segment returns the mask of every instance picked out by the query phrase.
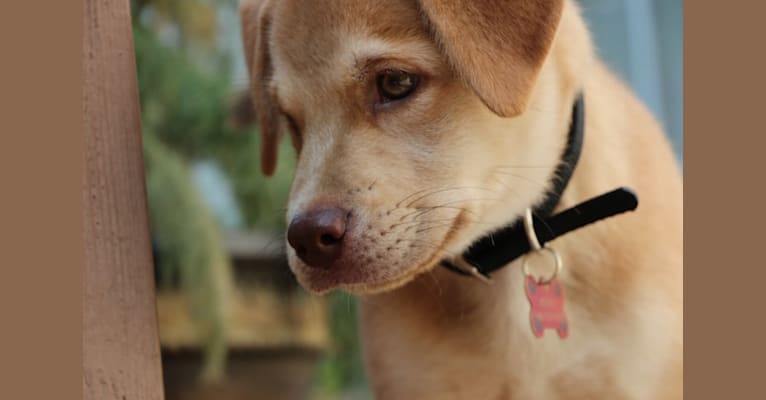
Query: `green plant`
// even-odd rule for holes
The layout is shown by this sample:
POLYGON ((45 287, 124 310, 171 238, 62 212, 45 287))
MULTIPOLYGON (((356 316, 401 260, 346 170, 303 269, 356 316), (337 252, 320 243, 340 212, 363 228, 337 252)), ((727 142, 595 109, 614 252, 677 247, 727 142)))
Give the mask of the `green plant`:
POLYGON ((162 256, 160 260, 158 287, 173 287, 176 280, 191 301, 190 310, 199 332, 204 341, 205 357, 205 377, 214 380, 221 377, 224 369, 226 352, 226 319, 232 282, 230 262, 221 241, 221 234, 213 217, 204 204, 192 182, 187 168, 182 159, 152 135, 143 135, 144 157, 147 173, 147 187, 150 219, 154 242, 162 256))
MULTIPOLYGON (((231 269, 222 245, 220 228, 204 204, 191 179, 188 166, 199 160, 216 160, 230 180, 247 227, 280 230, 285 228, 284 212, 295 163, 294 152, 286 139, 280 147, 278 168, 273 177, 267 178, 260 173, 260 148, 257 127, 236 127, 230 123, 231 105, 239 94, 232 86, 231 66, 232 55, 216 46, 214 41, 216 13, 235 6, 236 1, 172 0, 133 0, 134 38, 142 118, 150 214, 156 246, 162 254, 158 284, 166 287, 177 281, 192 300, 191 310, 205 337, 206 376, 219 376, 222 371, 226 353, 225 326, 226 307, 231 286, 231 269), (179 33, 176 41, 171 43, 161 39, 160 32, 168 28, 179 33), (147 21, 146 14, 155 15, 147 21)), ((366 387, 356 329, 356 307, 354 298, 341 292, 329 295, 332 348, 320 363, 315 380, 319 392, 334 396, 350 387, 366 387)))

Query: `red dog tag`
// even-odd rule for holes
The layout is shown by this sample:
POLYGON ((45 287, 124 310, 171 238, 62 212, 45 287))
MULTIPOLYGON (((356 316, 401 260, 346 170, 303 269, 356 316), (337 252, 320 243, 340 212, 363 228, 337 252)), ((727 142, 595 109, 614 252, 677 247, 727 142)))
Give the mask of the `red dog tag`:
POLYGON ((543 336, 545 329, 555 329, 558 333, 559 337, 563 339, 567 338, 569 333, 567 319, 564 309, 564 297, 562 287, 558 279, 554 279, 549 282, 536 281, 533 277, 528 275, 526 278, 526 293, 531 305, 530 316, 531 327, 534 335, 539 338, 543 336))

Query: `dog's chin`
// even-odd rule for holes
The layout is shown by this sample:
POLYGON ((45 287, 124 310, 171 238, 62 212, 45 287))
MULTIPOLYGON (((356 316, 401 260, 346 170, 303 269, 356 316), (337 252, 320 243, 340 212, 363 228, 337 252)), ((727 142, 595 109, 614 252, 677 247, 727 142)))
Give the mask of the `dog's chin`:
POLYGON ((410 267, 398 268, 392 268, 393 263, 389 264, 382 260, 371 264, 339 263, 327 269, 316 269, 308 266, 292 254, 288 256, 290 267, 300 284, 311 293, 321 295, 337 289, 343 290, 355 295, 368 295, 391 291, 400 288, 413 280, 419 275, 436 267, 442 258, 442 251, 435 251, 429 255, 406 263, 410 267))
POLYGON ((337 289, 343 290, 356 295, 367 295, 385 292, 397 289, 412 281, 418 275, 433 268, 435 264, 425 264, 402 271, 395 275, 386 277, 368 276, 362 271, 349 274, 331 271, 317 271, 298 261, 297 265, 291 264, 291 268, 295 273, 299 283, 308 291, 315 294, 322 295, 337 289))
POLYGON ((404 276, 384 281, 354 282, 342 282, 338 281, 309 279, 304 280, 299 278, 299 282, 309 291, 315 294, 322 295, 337 289, 345 291, 355 295, 366 295, 379 293, 397 289, 412 280, 418 274, 412 273, 404 276))

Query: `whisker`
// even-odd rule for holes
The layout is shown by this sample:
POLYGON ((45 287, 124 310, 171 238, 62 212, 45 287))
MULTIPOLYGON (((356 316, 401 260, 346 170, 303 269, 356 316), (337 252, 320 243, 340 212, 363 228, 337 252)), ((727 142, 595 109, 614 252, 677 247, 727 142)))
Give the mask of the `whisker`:
POLYGON ((508 172, 497 171, 494 173, 523 180, 527 182, 538 186, 539 187, 546 189, 548 185, 546 182, 545 184, 528 177, 521 175, 508 172))
POLYGON ((548 164, 544 165, 499 165, 494 168, 498 169, 532 169, 551 168, 555 167, 559 164, 548 164))
POLYGON ((415 232, 416 234, 425 232, 430 230, 437 229, 441 229, 450 227, 453 224, 440 224, 442 225, 433 226, 420 229, 416 230, 415 232))
POLYGON ((432 220, 415 220, 403 222, 396 223, 390 226, 389 228, 393 228, 399 226, 406 225, 419 224, 423 224, 439 222, 447 222, 454 221, 454 218, 444 218, 446 219, 432 220))
POLYGON ((454 190, 483 190, 492 192, 492 190, 487 188, 479 187, 464 186, 462 187, 454 187, 437 190, 419 197, 409 202, 405 207, 410 207, 416 202, 424 199, 430 196, 441 193, 454 190))
POLYGON ((440 206, 450 206, 454 204, 457 204, 465 202, 473 202, 494 201, 501 201, 505 199, 501 198, 470 198, 468 199, 464 199, 451 201, 446 203, 442 203, 444 204, 440 206))
POLYGON ((401 222, 407 217, 415 214, 419 214, 412 218, 417 218, 428 212, 434 211, 434 210, 443 208, 446 209, 452 209, 460 211, 466 211, 462 207, 458 207, 440 206, 436 205, 438 206, 418 207, 414 209, 416 210, 404 215, 400 219, 401 222))
POLYGON ((416 191, 408 195, 396 203, 396 208, 400 208, 402 203, 406 200, 412 197, 427 191, 432 190, 437 190, 439 189, 427 188, 429 189, 424 189, 416 191))
MULTIPOLYGON (((426 274, 430 277, 434 284, 437 290, 437 294, 440 295, 444 292, 443 291, 438 279, 437 278, 433 273, 434 269, 430 269, 426 274)), ((438 302, 439 305, 442 302, 438 302)))

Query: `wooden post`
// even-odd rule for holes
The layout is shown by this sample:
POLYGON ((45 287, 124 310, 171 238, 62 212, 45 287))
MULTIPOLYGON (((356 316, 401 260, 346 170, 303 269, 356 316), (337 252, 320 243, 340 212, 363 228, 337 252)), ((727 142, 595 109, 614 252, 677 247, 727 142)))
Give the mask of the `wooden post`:
POLYGON ((85 258, 83 285, 83 378, 84 400, 164 399, 163 391, 149 230, 148 223, 140 127, 140 116, 129 0, 83 0, 84 21, 83 40, 83 120, 85 132, 85 175, 83 187, 85 258))

